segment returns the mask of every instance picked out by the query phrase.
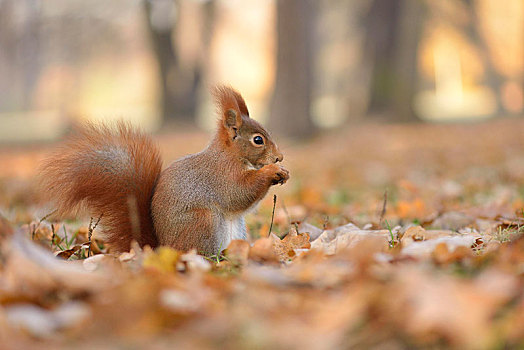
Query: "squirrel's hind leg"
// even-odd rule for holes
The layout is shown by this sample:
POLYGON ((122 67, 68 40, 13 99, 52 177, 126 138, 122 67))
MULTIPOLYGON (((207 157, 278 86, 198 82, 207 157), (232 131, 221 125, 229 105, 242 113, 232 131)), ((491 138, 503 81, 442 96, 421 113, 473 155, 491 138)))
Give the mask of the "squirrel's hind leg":
POLYGON ((192 209, 181 213, 177 213, 176 216, 171 218, 170 228, 166 227, 170 232, 163 232, 162 228, 158 229, 157 232, 159 239, 161 245, 167 245, 179 250, 188 251, 195 248, 199 254, 208 255, 215 255, 227 247, 221 247, 221 238, 217 233, 218 229, 221 225, 221 218, 209 209, 200 208, 202 209, 192 209))

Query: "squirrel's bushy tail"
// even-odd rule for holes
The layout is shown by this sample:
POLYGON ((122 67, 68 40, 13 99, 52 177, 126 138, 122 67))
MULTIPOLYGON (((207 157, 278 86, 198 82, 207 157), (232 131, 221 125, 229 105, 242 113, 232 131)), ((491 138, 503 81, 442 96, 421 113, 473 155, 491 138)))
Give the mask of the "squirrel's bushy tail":
POLYGON ((41 184, 49 197, 56 205, 59 214, 71 213, 84 206, 95 219, 101 216, 101 223, 106 242, 116 251, 125 251, 130 249, 130 243, 134 238, 141 246, 148 245, 155 247, 157 243, 151 216, 151 202, 155 186, 161 171, 161 159, 157 148, 150 137, 142 133, 125 123, 121 122, 112 127, 105 125, 99 126, 88 124, 66 142, 60 150, 43 162, 41 169, 41 184))

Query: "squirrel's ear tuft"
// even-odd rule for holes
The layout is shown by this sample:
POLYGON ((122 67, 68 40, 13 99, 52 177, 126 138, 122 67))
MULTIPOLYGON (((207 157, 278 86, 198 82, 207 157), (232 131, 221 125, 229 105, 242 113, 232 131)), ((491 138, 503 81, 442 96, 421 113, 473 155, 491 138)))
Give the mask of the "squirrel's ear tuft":
POLYGON ((236 95, 237 93, 232 88, 224 86, 220 86, 215 88, 213 92, 216 100, 217 109, 220 116, 220 122, 225 129, 228 140, 234 140, 238 135, 238 131, 242 124, 242 118, 241 109, 237 101, 236 95))
POLYGON ((213 93, 219 113, 222 117, 226 117, 226 113, 230 108, 237 112, 239 117, 244 116, 249 118, 249 112, 245 102, 241 95, 235 90, 229 86, 221 85, 214 88, 213 93))
POLYGON ((231 92, 233 95, 236 101, 240 111, 243 116, 249 117, 249 112, 246 104, 243 98, 240 93, 235 90, 231 88, 230 87, 231 92))

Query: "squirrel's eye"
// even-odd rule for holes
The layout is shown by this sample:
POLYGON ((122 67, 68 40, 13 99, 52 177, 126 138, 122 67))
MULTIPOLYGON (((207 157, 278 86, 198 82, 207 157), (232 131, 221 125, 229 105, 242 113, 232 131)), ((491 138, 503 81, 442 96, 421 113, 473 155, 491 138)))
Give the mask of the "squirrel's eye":
POLYGON ((262 137, 258 135, 253 138, 253 142, 257 145, 263 145, 264 143, 264 141, 262 137))

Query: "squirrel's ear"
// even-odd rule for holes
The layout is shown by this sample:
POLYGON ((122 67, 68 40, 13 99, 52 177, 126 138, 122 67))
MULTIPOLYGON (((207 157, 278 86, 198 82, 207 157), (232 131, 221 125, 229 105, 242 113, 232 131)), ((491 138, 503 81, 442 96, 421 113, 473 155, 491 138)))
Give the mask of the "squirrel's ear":
POLYGON ((238 129, 241 125, 242 121, 241 117, 239 113, 233 109, 227 109, 224 114, 223 117, 224 126, 226 126, 226 128, 234 128, 238 129))
POLYGON ((230 88, 233 95, 236 101, 240 111, 243 116, 249 117, 249 112, 246 104, 243 98, 240 93, 239 93, 235 90, 230 88))
POLYGON ((242 125, 242 115, 248 116, 248 112, 245 103, 240 94, 230 87, 226 86, 218 86, 213 91, 215 98, 219 115, 220 115, 222 123, 232 138, 235 138, 237 131, 242 125))

